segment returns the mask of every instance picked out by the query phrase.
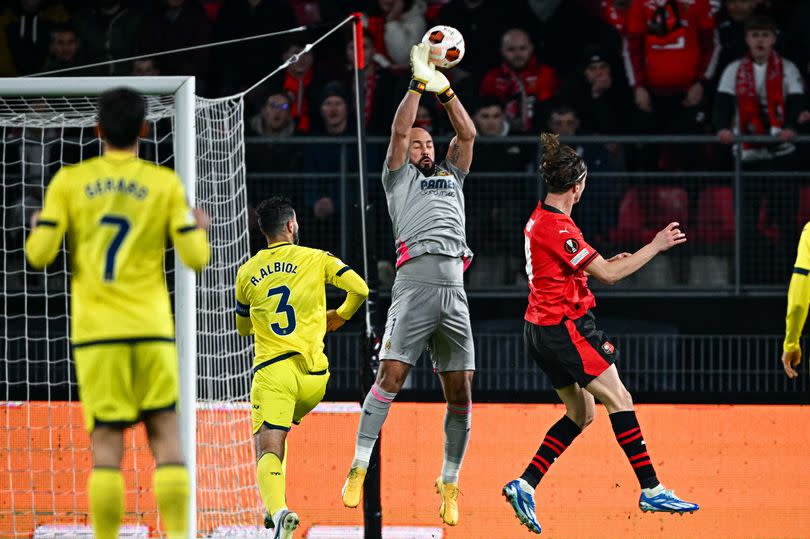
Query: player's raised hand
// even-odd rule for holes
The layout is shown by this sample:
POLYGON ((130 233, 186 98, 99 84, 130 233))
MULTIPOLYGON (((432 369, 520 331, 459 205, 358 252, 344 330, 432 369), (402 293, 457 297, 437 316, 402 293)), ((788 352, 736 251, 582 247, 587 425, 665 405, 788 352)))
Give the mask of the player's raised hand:
POLYGON ((430 46, 426 43, 420 43, 411 47, 410 56, 410 61, 413 79, 417 80, 426 84, 431 81, 436 71, 435 66, 429 63, 430 46))
POLYGON ((30 226, 32 230, 38 225, 39 219, 41 212, 41 210, 37 210, 32 213, 30 220, 30 226))
POLYGON ((658 252, 662 252, 682 243, 686 242, 686 234, 679 229, 679 222, 673 222, 668 225, 656 235, 652 242, 653 245, 657 248, 658 252))
POLYGON ((192 212, 196 222, 197 227, 204 230, 208 230, 210 225, 210 216, 201 208, 193 208, 192 212))
POLYGON ((784 351, 782 355, 782 363, 787 376, 791 379, 797 378, 798 374, 796 370, 795 370, 801 362, 801 349, 790 351, 784 351))
POLYGON ((327 332, 331 332, 335 331, 339 329, 344 325, 346 321, 339 315, 335 309, 327 310, 326 317, 326 326, 327 332))

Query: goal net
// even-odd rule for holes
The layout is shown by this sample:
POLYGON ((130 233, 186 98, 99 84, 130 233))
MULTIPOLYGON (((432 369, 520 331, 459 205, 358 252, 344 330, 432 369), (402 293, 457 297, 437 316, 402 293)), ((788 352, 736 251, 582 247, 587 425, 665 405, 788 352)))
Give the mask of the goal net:
MULTIPOLYGON (((177 170, 198 205, 211 214, 211 263, 196 279, 186 268, 175 268, 173 252, 166 253, 167 279, 174 298, 181 363, 181 409, 185 449, 195 484, 198 533, 207 536, 226 535, 235 527, 255 527, 262 506, 255 485, 248 401, 252 344, 236 335, 233 318, 233 281, 237 267, 249 257, 243 133, 242 97, 208 100, 193 96, 193 79, 162 77, 117 79, 38 79, 0 84, 0 173, 2 177, 2 231, 0 238, 2 321, 0 377, 0 457, 4 470, 0 476, 0 537, 90 537, 86 484, 92 463, 88 437, 84 430, 69 345, 69 251, 63 250, 46 272, 35 271, 26 265, 23 249, 32 213, 41 207, 45 188, 59 167, 98 155, 102 145, 95 132, 97 94, 109 87, 128 86, 149 94, 148 135, 139 142, 139 156, 177 170), (42 90, 18 89, 27 83, 42 90), (191 80, 191 90, 179 90, 191 80)), ((150 481, 154 466, 142 426, 127 431, 123 468, 126 486, 123 536, 144 537, 159 533, 160 525, 150 481)))

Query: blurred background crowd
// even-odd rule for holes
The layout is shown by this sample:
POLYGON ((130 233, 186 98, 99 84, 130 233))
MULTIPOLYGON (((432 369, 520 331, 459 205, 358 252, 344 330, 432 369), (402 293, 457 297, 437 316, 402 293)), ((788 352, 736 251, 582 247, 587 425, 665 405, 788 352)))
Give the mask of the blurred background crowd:
MULTIPOLYGON (((384 0, 13 0, 0 14, 0 76, 28 75, 305 26, 306 32, 59 73, 53 76, 104 75, 196 75, 199 94, 213 98, 243 91, 353 11, 363 11, 368 65, 362 116, 368 135, 388 136, 393 114, 409 80, 408 51, 433 24, 456 26, 466 38, 466 57, 447 77, 476 122, 480 138, 466 188, 469 244, 480 255, 471 285, 523 283, 521 226, 543 190, 536 178, 537 143, 526 139, 548 130, 564 136, 602 135, 603 141, 574 143, 592 174, 587 210, 574 216, 593 243, 622 247, 643 241, 662 218, 692 219, 692 231, 713 255, 724 255, 716 280, 720 285, 730 280, 728 252, 735 234, 734 199, 743 201, 744 248, 788 259, 803 221, 810 220, 810 192, 806 178, 747 178, 736 196, 729 181, 697 179, 652 182, 638 175, 646 171, 732 171, 735 157, 746 172, 808 171, 808 152, 797 151, 796 135, 810 131, 806 81, 810 80, 810 2, 806 0, 384 0), (634 134, 712 135, 717 143, 688 144, 612 143, 609 136, 634 134), (736 134, 773 136, 772 142, 732 145, 736 134)), ((357 216, 357 190, 348 179, 357 168, 357 151, 347 144, 308 143, 306 138, 355 136, 352 30, 349 25, 247 96, 245 119, 250 204, 278 191, 292 196, 308 244, 342 252, 340 240, 357 216)), ((393 243, 380 187, 372 181, 371 200, 377 204, 377 254, 380 259, 393 259, 393 243)), ((451 134, 445 113, 434 99, 423 98, 416 123, 438 137, 451 134)), ((661 275, 684 282, 705 279, 711 263, 695 268, 677 268, 661 275)), ((368 145, 368 168, 374 181, 381 167, 385 140, 368 145)), ((783 279, 783 268, 771 275, 757 266, 757 277, 764 282, 783 279)), ((767 267, 782 268, 782 259, 767 267)))

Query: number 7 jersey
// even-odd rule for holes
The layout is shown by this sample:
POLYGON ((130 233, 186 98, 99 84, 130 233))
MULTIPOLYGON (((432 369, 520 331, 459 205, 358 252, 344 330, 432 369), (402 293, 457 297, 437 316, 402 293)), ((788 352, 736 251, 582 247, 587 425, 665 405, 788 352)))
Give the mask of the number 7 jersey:
POLYGON ((339 259, 324 251, 281 242, 272 244, 259 252, 238 269, 236 280, 236 320, 239 333, 243 335, 253 333, 255 337, 255 353, 254 366, 275 359, 281 360, 296 354, 303 355, 308 372, 319 372, 328 369, 323 340, 326 332, 326 301, 325 284, 329 283, 348 292, 346 299, 336 312, 347 321, 362 304, 368 294, 368 287, 361 277, 339 259))
POLYGON ((206 232, 198 228, 188 205, 181 182, 172 170, 137 158, 133 153, 108 150, 103 156, 86 160, 76 165, 62 167, 50 182, 38 224, 26 240, 26 255, 32 267, 41 268, 53 261, 62 245, 62 238, 67 235, 71 276, 71 337, 73 346, 128 341, 169 340, 174 338, 173 318, 164 271, 164 259, 168 238, 172 242, 182 261, 193 269, 200 270, 208 262, 209 250, 206 232))

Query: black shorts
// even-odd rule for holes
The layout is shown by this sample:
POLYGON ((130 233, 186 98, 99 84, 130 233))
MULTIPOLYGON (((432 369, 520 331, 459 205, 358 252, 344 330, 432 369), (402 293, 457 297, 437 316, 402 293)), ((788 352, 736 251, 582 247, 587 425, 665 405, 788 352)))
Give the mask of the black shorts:
POLYGON ((596 328, 594 315, 589 310, 585 315, 575 320, 564 318, 560 324, 549 326, 540 326, 525 321, 524 340, 531 356, 551 380, 553 387, 557 389, 577 383, 583 388, 611 366, 618 358, 619 352, 603 332, 596 328))

